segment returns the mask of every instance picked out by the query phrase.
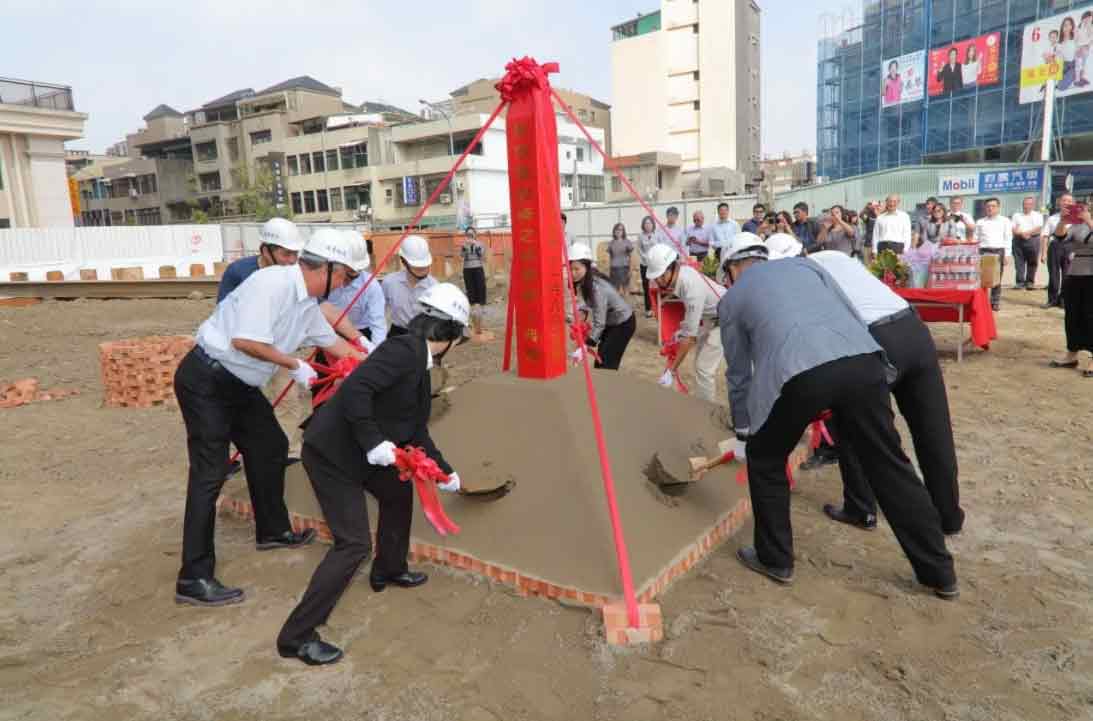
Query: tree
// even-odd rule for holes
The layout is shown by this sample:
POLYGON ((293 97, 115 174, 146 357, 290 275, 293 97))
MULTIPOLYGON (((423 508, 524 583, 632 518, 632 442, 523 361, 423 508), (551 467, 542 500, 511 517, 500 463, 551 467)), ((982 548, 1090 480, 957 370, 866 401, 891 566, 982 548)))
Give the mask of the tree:
POLYGON ((286 204, 278 208, 274 202, 276 185, 273 173, 268 164, 262 163, 251 166, 240 164, 232 169, 233 183, 236 194, 235 200, 240 215, 253 215, 256 222, 263 222, 274 217, 292 218, 292 211, 286 204))

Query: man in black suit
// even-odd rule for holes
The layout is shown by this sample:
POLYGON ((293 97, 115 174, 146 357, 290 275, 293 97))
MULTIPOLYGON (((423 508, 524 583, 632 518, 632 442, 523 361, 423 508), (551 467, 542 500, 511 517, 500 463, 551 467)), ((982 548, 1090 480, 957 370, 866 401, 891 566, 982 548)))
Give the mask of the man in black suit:
POLYGON ((948 51, 948 62, 937 74, 938 82, 942 83, 942 92, 945 94, 950 94, 963 88, 963 81, 962 68, 958 59, 959 55, 957 48, 953 47, 948 51))
POLYGON ((439 489, 458 492, 461 482, 429 436, 427 425, 431 409, 430 368, 461 338, 470 314, 467 297, 452 284, 443 283, 431 288, 419 299, 424 311, 410 321, 407 334, 388 338, 345 380, 334 396, 315 413, 305 432, 301 457, 335 543, 318 566, 300 603, 286 621, 276 641, 279 654, 314 666, 337 662, 343 655, 340 649, 320 639, 315 629, 326 621, 362 563, 373 551, 363 489, 374 495, 380 505, 377 538, 378 552, 370 573, 370 584, 377 593, 390 584, 410 588, 426 583, 427 575, 407 569, 413 499, 413 484, 399 480, 395 466, 395 448, 409 445, 421 447, 451 479, 439 489))

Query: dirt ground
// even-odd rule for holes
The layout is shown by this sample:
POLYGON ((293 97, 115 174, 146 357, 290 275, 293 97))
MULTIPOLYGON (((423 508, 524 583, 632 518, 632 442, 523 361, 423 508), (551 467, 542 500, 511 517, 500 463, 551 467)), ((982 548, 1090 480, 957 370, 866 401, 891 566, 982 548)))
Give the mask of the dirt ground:
MULTIPOLYGON (((885 524, 872 534, 830 523, 820 506, 840 496, 836 469, 803 474, 793 501, 798 573, 794 587, 781 588, 739 566, 732 554, 752 534, 749 527, 661 597, 667 640, 650 648, 607 648, 595 612, 515 596, 503 588, 438 568, 423 589, 374 594, 360 577, 343 598, 323 635, 348 651, 342 664, 318 670, 276 656, 273 639, 326 548, 256 554, 250 525, 230 518, 218 521, 219 577, 249 591, 246 604, 211 610, 175 606, 172 589, 179 558, 186 466, 182 421, 175 409, 126 410, 102 408, 97 343, 148 334, 192 333, 213 307, 210 300, 46 302, 29 308, 0 308, 0 380, 35 375, 45 387, 76 387, 80 396, 0 412, 0 719, 351 719, 384 720, 657 719, 899 721, 1025 721, 1093 719, 1093 403, 1093 381, 1044 366, 1062 346, 1062 312, 1039 310, 1044 294, 1007 291, 995 346, 955 364, 956 326, 933 326, 947 374, 961 465, 967 530, 951 541, 963 594, 958 603, 941 602, 914 585, 910 568, 885 524)), ((651 322, 643 319, 622 367, 638 393, 666 392, 651 383, 661 371, 651 322)), ((451 355, 453 384, 499 369, 500 341, 487 346, 464 346, 451 355)), ((499 332, 504 303, 494 302, 488 323, 499 332)), ((640 519, 626 519, 630 533, 640 533, 640 519)))

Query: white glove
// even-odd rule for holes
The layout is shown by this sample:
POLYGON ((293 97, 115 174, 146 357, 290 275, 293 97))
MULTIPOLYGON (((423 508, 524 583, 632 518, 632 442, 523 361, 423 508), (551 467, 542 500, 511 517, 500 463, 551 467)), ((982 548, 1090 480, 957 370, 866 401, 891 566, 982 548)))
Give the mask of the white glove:
POLYGON ((395 445, 389 441, 384 441, 366 453, 366 459, 370 465, 387 467, 396 464, 395 445))
POLYGON ((674 383, 674 373, 670 370, 666 370, 660 378, 658 382, 662 387, 671 388, 674 383))
POLYGON ((362 335, 353 343, 359 350, 361 350, 366 354, 371 354, 377 344, 372 343, 366 336, 362 335))
POLYGON ((576 348, 570 355, 570 357, 574 363, 578 364, 583 362, 585 352, 584 348, 576 348))
POLYGON ((305 361, 297 359, 298 366, 293 370, 290 373, 295 382, 296 382, 304 388, 309 389, 312 381, 318 378, 318 375, 314 368, 305 361))
POLYGON ((748 429, 737 429, 736 438, 733 444, 733 449, 735 460, 742 461, 746 461, 746 441, 748 429))
POLYGON ((458 474, 454 472, 449 475, 449 479, 447 483, 438 483, 437 488, 442 491, 447 492, 458 492, 461 488, 461 481, 458 474))

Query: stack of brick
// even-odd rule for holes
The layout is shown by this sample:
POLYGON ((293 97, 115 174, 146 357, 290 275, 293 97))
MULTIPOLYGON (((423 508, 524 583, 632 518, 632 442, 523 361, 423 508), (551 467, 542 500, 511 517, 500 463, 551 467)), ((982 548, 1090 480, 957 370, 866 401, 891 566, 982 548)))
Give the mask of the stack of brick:
POLYGON ((173 387, 174 373, 182 358, 194 346, 194 338, 187 336, 151 336, 99 344, 105 406, 113 407, 144 408, 175 402, 173 387))

